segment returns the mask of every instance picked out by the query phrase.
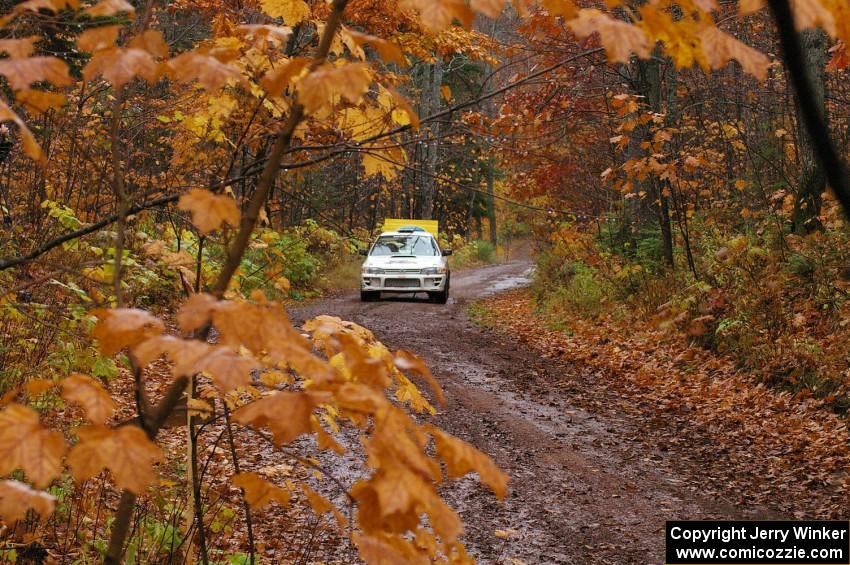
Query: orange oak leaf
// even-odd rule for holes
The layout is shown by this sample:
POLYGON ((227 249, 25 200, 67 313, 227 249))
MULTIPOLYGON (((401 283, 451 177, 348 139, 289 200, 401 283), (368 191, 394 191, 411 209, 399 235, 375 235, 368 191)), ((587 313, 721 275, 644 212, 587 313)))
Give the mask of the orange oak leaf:
POLYGON ((30 56, 34 50, 34 44, 42 38, 35 36, 31 36, 26 38, 14 39, 0 39, 0 52, 6 53, 11 58, 25 58, 30 56))
POLYGON ((0 75, 5 76, 13 90, 27 90, 31 84, 38 82, 49 82, 55 86, 60 87, 70 85, 73 81, 68 72, 68 65, 58 58, 45 56, 35 56, 37 57, 0 59, 0 75))
POLYGON ((91 53, 114 46, 119 33, 123 26, 119 25, 107 25, 87 29, 77 36, 76 41, 77 47, 82 51, 91 53))
POLYGON ((613 62, 627 63, 633 51, 638 57, 645 58, 649 57, 651 48, 649 39, 643 30, 635 26, 612 17, 597 9, 581 9, 576 17, 567 23, 568 27, 581 39, 597 33, 609 59, 613 62))
POLYGON ((574 18, 578 13, 578 9, 572 1, 573 0, 541 0, 541 5, 552 15, 557 16, 561 16, 568 20, 574 18))
POLYGON ((166 355, 174 364, 172 372, 175 376, 188 376, 203 372, 209 374, 218 388, 225 392, 250 384, 252 372, 260 368, 259 362, 250 357, 239 355, 227 347, 212 345, 197 340, 176 338, 172 336, 156 336, 138 345, 133 351, 140 365, 145 366, 162 355, 166 355))
POLYGON ((39 115, 51 109, 57 110, 63 106, 66 100, 65 96, 59 93, 36 90, 22 90, 15 93, 16 100, 21 104, 32 114, 39 115))
POLYGON ((88 419, 95 424, 105 424, 115 411, 116 405, 110 395, 97 380, 85 375, 75 374, 61 381, 62 389, 62 399, 79 404, 84 410, 88 419))
POLYGON ((232 227, 237 227, 240 222, 240 212, 233 197, 225 195, 217 195, 207 190, 195 188, 190 190, 179 198, 178 209, 190 212, 192 216, 192 222, 203 236, 221 228, 222 224, 226 223, 232 227))
POLYGON ((264 13, 273 18, 282 18, 285 24, 292 26, 296 25, 310 17, 311 12, 308 4, 302 0, 260 0, 260 5, 264 13))
POLYGON ((428 426, 429 432, 434 439, 438 456, 445 462, 450 477, 455 478, 460 477, 471 471, 477 472, 482 482, 489 486, 499 499, 503 499, 507 493, 508 476, 498 468, 491 458, 468 443, 452 436, 433 426, 428 426))
POLYGON ((251 507, 257 508, 261 508, 273 502, 285 507, 289 504, 291 497, 290 491, 280 487, 264 479, 255 473, 249 472, 244 472, 233 476, 232 479, 233 484, 241 488, 244 493, 245 499, 251 507))
POLYGON ((406 67, 410 64, 399 46, 385 39, 350 29, 346 29, 345 32, 352 37, 358 45, 367 44, 374 48, 382 59, 388 63, 395 63, 402 67, 406 67))
POLYGON ((56 431, 49 430, 41 426, 37 412, 19 404, 11 404, 0 412, 0 474, 5 475, 17 469, 22 469, 30 480, 38 487, 44 487, 61 472, 62 466, 61 460, 66 448, 62 435, 56 431))
POLYGON ((165 74, 182 83, 186 84, 196 81, 207 90, 212 91, 217 90, 230 81, 245 83, 245 78, 236 67, 230 65, 205 52, 196 50, 183 53, 163 63, 163 70, 165 74))
POLYGON ((151 337, 161 334, 164 330, 164 325, 162 321, 143 310, 122 308, 123 309, 99 309, 91 312, 99 319, 92 332, 92 336, 99 341, 101 351, 106 355, 112 355, 124 348, 134 346, 151 337))
POLYGON ((445 403, 445 398, 441 387, 423 360, 419 357, 407 350, 401 349, 395 352, 394 361, 396 367, 403 371, 410 371, 420 376, 428 383, 439 403, 445 403))
POLYGON ((129 47, 145 51, 157 58, 164 58, 168 56, 169 52, 169 48, 163 36, 161 31, 149 29, 131 39, 128 43, 129 47))
POLYGON ((191 296, 182 306, 179 310, 177 316, 177 321, 181 329, 185 332, 190 332, 198 329, 211 321, 212 314, 218 302, 214 296, 206 293, 200 293, 191 296))
POLYGON ((737 60, 746 72, 754 76, 761 81, 766 80, 769 60, 766 55, 748 46, 726 33, 711 25, 700 32, 702 50, 708 65, 711 69, 718 69, 723 67, 732 59, 737 60))
POLYGON ((399 536, 392 536, 376 531, 373 536, 355 532, 353 539, 361 559, 369 565, 428 565, 432 562, 427 554, 417 549, 411 541, 399 536))
POLYGON ((424 28, 431 33, 435 33, 444 30, 456 19, 466 28, 470 27, 474 14, 467 4, 461 0, 404 0, 399 4, 405 9, 416 11, 424 28))
POLYGON ((372 74, 370 68, 364 63, 351 63, 338 66, 327 62, 315 69, 299 81, 297 86, 298 100, 304 107, 305 111, 309 114, 314 112, 326 105, 332 104, 338 96, 353 104, 357 104, 368 90, 372 80, 372 74))
POLYGON ((43 518, 50 516, 54 511, 56 500, 54 496, 46 492, 35 490, 23 483, 12 480, 0 481, 0 517, 8 524, 25 518, 28 510, 33 509, 43 518))
POLYGON ((126 425, 116 429, 100 426, 91 426, 79 428, 76 432, 81 441, 69 451, 68 462, 73 476, 80 482, 97 475, 104 467, 111 472, 117 486, 138 494, 143 493, 146 487, 155 481, 156 477, 153 464, 161 458, 161 451, 147 436, 141 428, 131 425, 126 425))
POLYGON ((57 382, 49 379, 34 379, 26 381, 25 388, 29 397, 38 397, 56 386, 57 382))
POLYGON ((279 445, 288 444, 301 435, 312 431, 311 422, 311 415, 313 410, 318 404, 317 399, 309 393, 303 392, 277 392, 273 394, 239 408, 234 414, 234 420, 242 424, 250 425, 256 428, 267 427, 273 432, 275 442, 279 445))
POLYGON ((90 80, 99 75, 116 87, 120 87, 138 76, 151 83, 157 82, 159 75, 157 66, 151 54, 141 49, 130 48, 110 47, 96 52, 83 70, 83 76, 86 80, 90 80))
POLYGON ((91 7, 86 9, 85 13, 93 17, 113 16, 113 15, 121 13, 126 13, 132 16, 136 10, 130 3, 125 0, 102 0, 91 7))

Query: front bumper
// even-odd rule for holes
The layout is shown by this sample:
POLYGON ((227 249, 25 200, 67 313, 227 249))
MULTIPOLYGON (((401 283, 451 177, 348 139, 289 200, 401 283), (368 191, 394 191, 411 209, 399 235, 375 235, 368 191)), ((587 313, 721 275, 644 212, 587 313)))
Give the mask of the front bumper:
POLYGON ((365 274, 361 275, 361 291, 412 292, 439 292, 444 290, 449 274, 427 275, 399 274, 365 274))

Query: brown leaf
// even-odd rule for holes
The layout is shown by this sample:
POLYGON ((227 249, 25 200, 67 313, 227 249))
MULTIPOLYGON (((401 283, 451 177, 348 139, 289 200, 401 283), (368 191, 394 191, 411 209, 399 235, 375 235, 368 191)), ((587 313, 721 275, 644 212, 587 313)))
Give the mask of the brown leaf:
POLYGON ((508 476, 497 467, 491 458, 470 444, 452 436, 433 426, 428 426, 429 432, 435 440, 437 454, 446 464, 449 476, 453 478, 461 477, 471 471, 477 472, 482 482, 489 486, 499 499, 503 499, 507 493, 508 476))
POLYGON ((407 350, 401 349, 396 351, 394 361, 396 367, 403 371, 410 371, 422 377, 430 386, 436 398, 441 404, 445 404, 445 398, 441 387, 428 368, 424 361, 419 357, 407 350))
POLYGON ((289 490, 279 487, 264 479, 255 473, 249 472, 244 472, 233 476, 232 479, 233 484, 241 488, 244 493, 245 499, 252 508, 261 508, 273 502, 285 507, 289 504, 291 496, 289 490))
POLYGON ((122 308, 123 309, 98 309, 91 313, 98 317, 98 322, 92 332, 92 336, 99 341, 101 351, 107 356, 112 355, 126 347, 131 347, 163 332, 165 327, 162 321, 143 310, 122 308))
POLYGON ((116 405, 110 395, 97 380, 84 375, 76 374, 62 380, 62 398, 67 401, 77 403, 85 410, 87 418, 95 424, 105 424, 113 415, 116 405))
POLYGON ((180 327, 184 332, 190 332, 199 329, 211 321, 212 314, 218 302, 214 296, 204 293, 192 295, 179 310, 177 316, 177 320, 180 327))
POLYGON ((178 209, 190 212, 192 216, 192 221, 202 235, 206 235, 220 228, 224 222, 233 227, 239 226, 241 216, 235 201, 232 197, 225 195, 217 195, 207 190, 195 188, 190 190, 179 198, 178 209))
POLYGON ((48 493, 35 490, 23 483, 12 480, 0 481, 0 515, 7 524, 24 519, 28 510, 33 509, 43 518, 50 516, 55 509, 56 498, 48 493))
POLYGON ((310 393, 302 392, 278 392, 239 408, 234 414, 233 421, 258 428, 267 427, 272 431, 275 441, 278 445, 288 444, 301 435, 311 432, 311 415, 318 402, 310 393))
POLYGON ((5 475, 17 469, 22 469, 30 480, 38 487, 43 487, 60 474, 62 467, 61 459, 66 449, 64 439, 60 433, 42 427, 39 421, 38 413, 27 407, 17 404, 11 404, 0 412, 0 474, 5 475))
POLYGON ((68 461, 73 476, 79 481, 84 481, 96 475, 105 468, 111 472, 118 487, 127 489, 136 494, 142 494, 147 486, 154 482, 156 477, 153 464, 161 458, 160 450, 138 426, 126 425, 115 429, 99 426, 82 427, 76 431, 81 441, 70 450, 68 461))

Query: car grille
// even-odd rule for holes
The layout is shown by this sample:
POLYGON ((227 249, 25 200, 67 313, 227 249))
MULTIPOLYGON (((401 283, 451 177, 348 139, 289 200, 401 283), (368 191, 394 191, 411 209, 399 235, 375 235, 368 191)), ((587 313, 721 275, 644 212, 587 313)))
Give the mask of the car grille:
POLYGON ((384 284, 385 287, 410 288, 416 288, 420 287, 420 281, 417 279, 385 279, 384 284))
POLYGON ((388 274, 419 274, 421 269, 384 269, 384 272, 388 274))

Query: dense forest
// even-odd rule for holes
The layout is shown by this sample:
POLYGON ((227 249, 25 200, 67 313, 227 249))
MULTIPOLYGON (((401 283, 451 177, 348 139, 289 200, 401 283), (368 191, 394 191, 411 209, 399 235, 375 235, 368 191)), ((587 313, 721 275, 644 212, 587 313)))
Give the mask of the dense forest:
MULTIPOLYGON (((539 0, 256 0, 1 0, 0 10, 0 343, 0 562, 121 563, 469 563, 477 556, 464 546, 462 519, 442 497, 446 483, 474 472, 494 502, 508 495, 508 477, 482 449, 431 422, 448 396, 421 356, 396 337, 389 348, 369 329, 328 312, 295 325, 287 309, 354 287, 360 276, 357 250, 367 246, 387 218, 435 219, 457 270, 531 253, 537 265, 530 288, 488 306, 472 304, 469 316, 542 341, 535 346, 616 370, 640 365, 623 378, 651 388, 658 406, 713 397, 706 382, 723 378, 723 390, 759 390, 757 402, 805 415, 813 424, 787 420, 786 434, 759 445, 768 459, 786 455, 823 463, 824 484, 843 484, 847 432, 850 263, 850 179, 845 161, 850 140, 850 87, 844 83, 850 61, 850 7, 845 0, 539 0), (663 380, 663 366, 705 380, 702 386, 663 380), (809 437, 826 429, 842 435, 834 446, 809 437), (628 341, 635 331, 654 337, 628 341)), ((699 416, 719 429, 739 416, 728 410, 699 416)), ((836 518, 832 506, 811 511, 836 518)))

